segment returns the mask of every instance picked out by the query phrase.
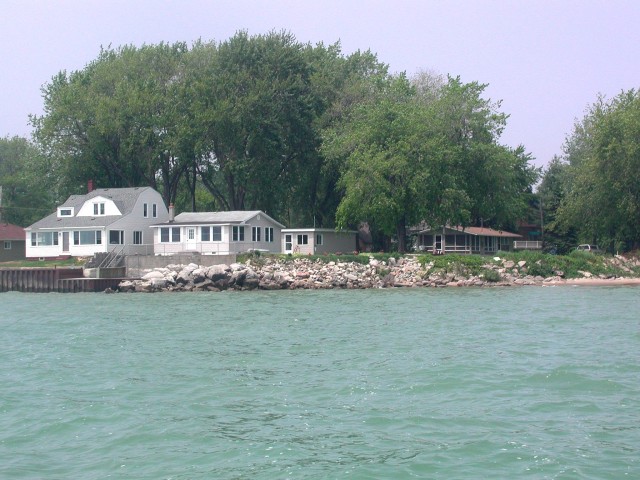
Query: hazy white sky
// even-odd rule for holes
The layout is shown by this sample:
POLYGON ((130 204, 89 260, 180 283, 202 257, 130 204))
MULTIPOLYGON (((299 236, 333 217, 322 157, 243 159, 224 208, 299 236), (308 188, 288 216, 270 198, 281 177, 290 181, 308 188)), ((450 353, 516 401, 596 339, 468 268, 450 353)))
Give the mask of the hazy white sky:
POLYGON ((0 0, 0 136, 31 136, 28 114, 42 115, 41 87, 61 70, 80 70, 98 55, 101 46, 203 40, 225 41, 240 29, 255 34, 284 29, 293 33, 299 41, 330 44, 341 40, 343 53, 370 49, 395 72, 406 71, 409 76, 424 69, 460 77, 465 82, 476 81, 489 84, 485 96, 502 102, 502 111, 511 115, 501 143, 515 147, 521 143, 535 158, 536 165, 545 165, 561 148, 574 123, 601 92, 609 99, 623 90, 640 87, 640 1, 636 0, 539 0, 451 0, 447 1, 417 0, 356 1, 344 0, 42 0, 0 0))

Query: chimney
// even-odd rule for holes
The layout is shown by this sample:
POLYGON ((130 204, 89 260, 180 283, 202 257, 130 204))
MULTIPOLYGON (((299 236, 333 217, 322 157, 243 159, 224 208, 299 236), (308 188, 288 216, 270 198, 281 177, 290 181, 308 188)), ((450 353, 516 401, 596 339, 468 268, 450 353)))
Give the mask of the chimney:
POLYGON ((172 222, 173 222, 175 217, 174 206, 175 205, 171 204, 170 203, 168 211, 169 213, 169 221, 172 222))
POLYGON ((91 193, 94 189, 94 187, 93 180, 91 179, 88 180, 87 189, 87 193, 91 193))

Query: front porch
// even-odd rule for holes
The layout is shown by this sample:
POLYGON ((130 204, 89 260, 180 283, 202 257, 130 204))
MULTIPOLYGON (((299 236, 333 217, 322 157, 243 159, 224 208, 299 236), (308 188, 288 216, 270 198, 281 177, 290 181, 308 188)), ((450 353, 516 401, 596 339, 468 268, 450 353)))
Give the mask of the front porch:
POLYGON ((499 231, 488 228, 476 227, 446 227, 438 230, 430 229, 420 231, 417 236, 417 250, 437 254, 455 253, 460 254, 491 254, 500 251, 512 251, 514 238, 521 238, 519 235, 504 231, 499 231))

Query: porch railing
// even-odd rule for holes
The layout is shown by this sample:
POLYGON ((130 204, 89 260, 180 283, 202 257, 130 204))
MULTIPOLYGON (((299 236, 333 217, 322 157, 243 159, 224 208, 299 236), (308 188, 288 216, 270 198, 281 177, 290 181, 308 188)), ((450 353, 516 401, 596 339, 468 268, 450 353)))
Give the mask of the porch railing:
POLYGON ((538 241, 514 241, 514 249, 529 250, 538 250, 542 249, 542 243, 544 242, 538 241))

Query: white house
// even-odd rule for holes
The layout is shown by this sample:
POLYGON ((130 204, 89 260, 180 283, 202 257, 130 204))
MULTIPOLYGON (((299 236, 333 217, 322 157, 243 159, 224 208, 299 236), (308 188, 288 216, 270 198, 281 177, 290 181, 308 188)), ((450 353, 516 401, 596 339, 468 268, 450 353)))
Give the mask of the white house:
POLYGON ((280 254, 280 231, 285 227, 262 211, 225 211, 221 212, 187 212, 181 213, 173 218, 172 213, 168 221, 153 225, 154 231, 154 251, 156 255, 168 255, 185 252, 197 252, 203 254, 231 254, 257 250, 280 254))
POLYGON ((316 255, 328 253, 353 253, 357 248, 357 232, 353 231, 338 231, 334 229, 318 228, 291 228, 282 230, 282 249, 283 253, 291 253, 309 255, 316 255))
POLYGON ((26 228, 26 258, 51 258, 69 256, 91 256, 97 253, 114 251, 124 254, 138 254, 153 253, 153 231, 150 225, 168 219, 168 211, 160 194, 151 187, 135 187, 131 188, 111 188, 93 190, 85 195, 72 195, 50 215, 26 228))

